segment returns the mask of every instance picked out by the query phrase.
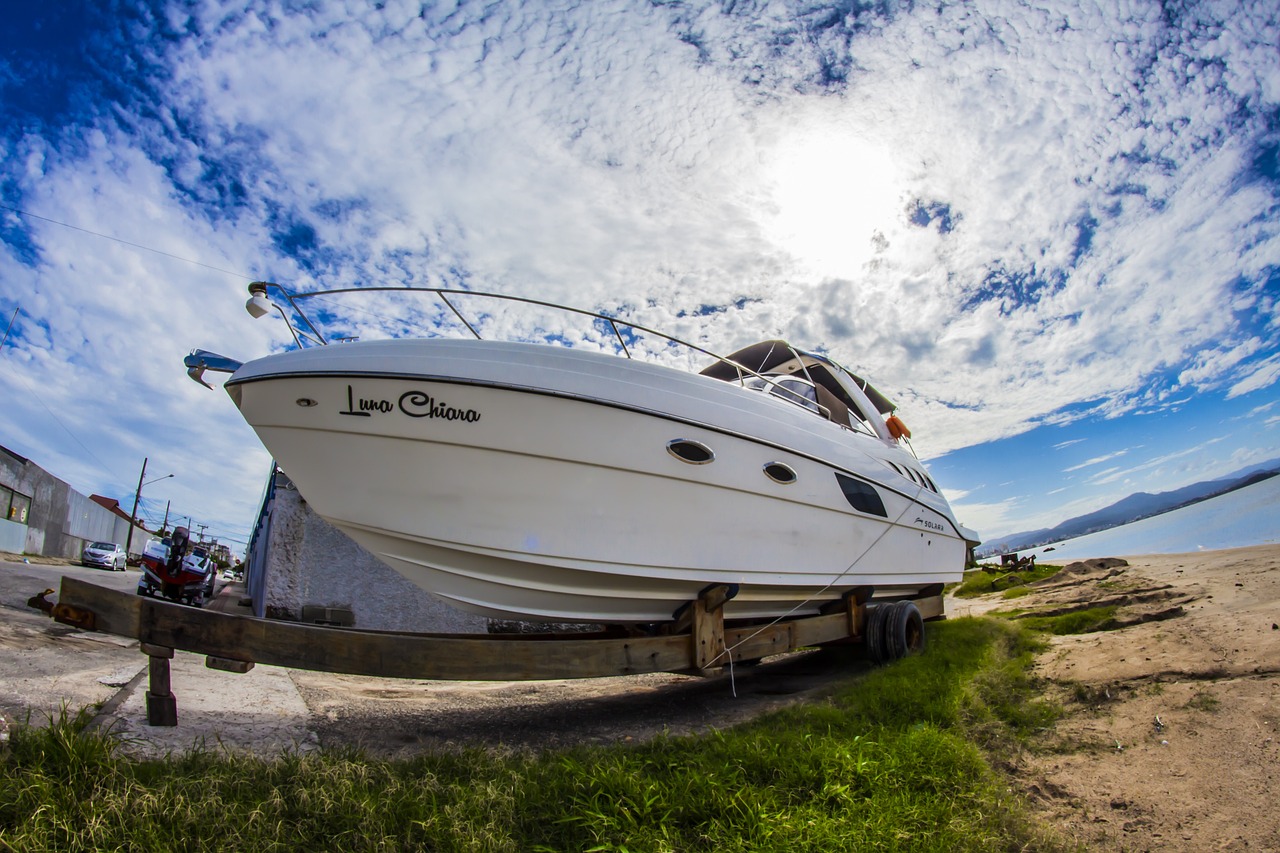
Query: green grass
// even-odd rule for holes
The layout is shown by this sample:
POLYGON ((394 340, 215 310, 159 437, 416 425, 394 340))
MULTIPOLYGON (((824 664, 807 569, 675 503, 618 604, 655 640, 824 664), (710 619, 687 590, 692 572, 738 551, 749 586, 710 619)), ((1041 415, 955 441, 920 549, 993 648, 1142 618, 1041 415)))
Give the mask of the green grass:
POLYGON ((1111 630, 1113 617, 1119 608, 1118 604, 1053 615, 1036 615, 1037 610, 1023 608, 1003 609, 990 611, 987 615, 991 617, 1015 621, 1032 632, 1065 635, 1111 630))
POLYGON ((1087 609, 1053 616, 1042 616, 1028 615, 1019 617, 1019 622, 1031 631, 1041 631, 1057 635, 1065 635, 1086 633, 1107 630, 1119 606, 1114 605, 1087 609))
POLYGON ((641 745, 581 748, 533 754, 498 755, 476 750, 385 762, 342 751, 264 760, 206 752, 163 761, 135 761, 119 755, 113 740, 83 730, 83 721, 64 717, 45 728, 18 727, 0 764, 0 850, 220 850, 660 851, 935 850, 1002 851, 1055 849, 985 756, 1002 752, 1056 718, 1026 673, 1040 641, 1004 620, 962 619, 929 626, 928 652, 845 682, 828 699, 799 705, 730 730, 699 737, 669 737, 641 745))
MULTIPOLYGON (((1061 570, 1060 566, 1042 564, 1028 570, 1008 572, 990 572, 982 569, 966 572, 963 581, 955 591, 957 597, 968 598, 1023 587, 1028 584, 1051 577, 1061 570)), ((1006 597, 1012 597, 1006 592, 1006 597)))

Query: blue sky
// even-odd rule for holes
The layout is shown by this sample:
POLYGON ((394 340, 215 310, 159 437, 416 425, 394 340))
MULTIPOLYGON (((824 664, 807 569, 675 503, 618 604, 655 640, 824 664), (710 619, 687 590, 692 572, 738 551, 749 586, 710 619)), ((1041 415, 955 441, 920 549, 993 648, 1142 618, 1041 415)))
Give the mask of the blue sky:
MULTIPOLYGON (((273 279, 295 290, 404 283, 491 290, 608 311, 723 351, 774 335, 833 354, 897 400, 921 454, 965 523, 992 538, 1091 510, 1139 490, 1162 491, 1280 456, 1280 69, 1276 4, 1252 2, 1054 4, 1043 10, 1020 3, 600 2, 411 4, 77 3, 11 4, 0 30, 0 312, 14 326, 0 356, 1 443, 87 491, 131 501, 143 457, 153 475, 178 474, 144 490, 143 510, 156 519, 167 503, 226 539, 245 538, 270 460, 228 400, 186 380, 180 359, 195 346, 247 360, 289 344, 281 323, 251 321, 242 309, 248 280, 273 279)), ((364 338, 419 332, 409 320, 330 308, 327 319, 364 338)))

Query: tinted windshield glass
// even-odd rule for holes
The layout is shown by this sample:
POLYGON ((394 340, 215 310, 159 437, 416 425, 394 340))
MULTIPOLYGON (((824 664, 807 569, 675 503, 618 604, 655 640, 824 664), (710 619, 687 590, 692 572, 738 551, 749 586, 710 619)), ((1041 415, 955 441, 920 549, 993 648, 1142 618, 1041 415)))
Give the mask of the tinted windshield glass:
POLYGON ((117 546, 113 543, 105 542, 94 542, 89 547, 96 550, 114 550, 117 546))
POLYGON ((816 389, 806 381, 796 378, 789 378, 780 381, 771 393, 789 401, 803 406, 814 412, 818 412, 816 389))
POLYGON ((817 402, 817 392, 813 385, 806 380, 796 377, 788 377, 775 379, 756 376, 750 376, 743 381, 744 386, 750 389, 766 392, 792 403, 805 407, 816 413, 820 412, 817 402))

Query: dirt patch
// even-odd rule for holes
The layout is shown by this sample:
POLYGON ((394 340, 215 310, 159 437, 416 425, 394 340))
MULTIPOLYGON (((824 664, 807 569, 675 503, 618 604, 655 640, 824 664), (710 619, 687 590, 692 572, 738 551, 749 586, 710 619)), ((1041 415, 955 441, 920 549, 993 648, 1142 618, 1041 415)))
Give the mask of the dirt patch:
POLYGON ((1280 850, 1280 813, 1273 806, 1280 798, 1280 545, 1204 553, 1131 557, 1123 567, 1112 562, 1078 565, 1035 586, 1028 595, 1009 601, 996 594, 971 602, 957 602, 957 610, 1025 609, 1070 612, 1071 608, 1118 607, 1108 631, 1054 638, 1036 668, 1068 710, 1068 716, 1017 762, 1017 773, 1044 818, 1090 850, 1280 850))

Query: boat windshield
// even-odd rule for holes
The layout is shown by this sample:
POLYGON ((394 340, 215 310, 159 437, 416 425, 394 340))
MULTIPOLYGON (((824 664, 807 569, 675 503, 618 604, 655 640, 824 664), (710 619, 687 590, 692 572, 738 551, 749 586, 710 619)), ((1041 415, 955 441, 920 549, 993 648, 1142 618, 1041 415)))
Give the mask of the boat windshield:
POLYGON ((783 378, 776 378, 761 376, 750 376, 742 382, 746 388, 763 392, 803 407, 816 414, 822 414, 818 401, 817 391, 813 384, 802 378, 791 376, 783 378))

